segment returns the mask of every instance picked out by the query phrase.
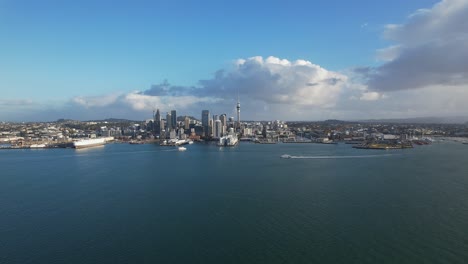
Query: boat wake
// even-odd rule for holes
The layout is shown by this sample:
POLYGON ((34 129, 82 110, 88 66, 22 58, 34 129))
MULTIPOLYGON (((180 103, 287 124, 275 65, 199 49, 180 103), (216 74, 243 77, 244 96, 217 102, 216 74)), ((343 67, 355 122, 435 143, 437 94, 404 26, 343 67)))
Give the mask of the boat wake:
POLYGON ((160 150, 160 152, 173 152, 179 150, 176 148, 172 148, 170 149, 160 150))
POLYGON ((296 156, 285 154, 281 156, 281 158, 288 159, 347 159, 366 158, 374 158, 383 157, 394 156, 394 154, 390 154, 372 155, 358 155, 338 156, 296 156))

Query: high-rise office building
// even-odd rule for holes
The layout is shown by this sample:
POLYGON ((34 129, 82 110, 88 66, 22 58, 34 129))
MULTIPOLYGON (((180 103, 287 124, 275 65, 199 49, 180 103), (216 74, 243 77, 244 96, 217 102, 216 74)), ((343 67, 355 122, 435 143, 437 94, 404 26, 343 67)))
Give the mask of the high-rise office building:
POLYGON ((210 135, 209 130, 209 126, 210 114, 209 110, 202 110, 202 124, 205 134, 205 136, 209 136, 210 135))
POLYGON ((213 119, 210 118, 209 120, 208 133, 207 132, 208 136, 209 136, 211 137, 213 133, 213 119))
POLYGON ((166 132, 168 132, 172 130, 172 118, 171 113, 168 112, 166 116, 166 132))
POLYGON ((227 116, 226 114, 222 114, 219 119, 220 119, 222 127, 222 135, 223 137, 226 133, 227 125, 227 116))
POLYGON ((185 116, 184 122, 184 126, 185 130, 189 130, 190 128, 190 118, 187 116, 185 116))
MULTIPOLYGON (((216 121, 220 121, 219 119, 219 115, 213 115, 213 117, 211 125, 211 133, 212 133, 214 137, 218 138, 220 136, 216 133, 218 133, 218 131, 216 131, 216 121)), ((220 133, 222 133, 221 129, 219 132, 220 133)))
POLYGON ((153 128, 155 135, 160 135, 162 129, 161 128, 161 117, 159 109, 157 109, 156 114, 154 116, 154 121, 153 128))
POLYGON ((213 127, 214 129, 214 133, 213 133, 215 138, 219 138, 222 137, 222 124, 220 120, 218 119, 219 120, 215 120, 214 123, 213 127))
POLYGON ((171 118, 172 116, 171 123, 171 127, 172 129, 176 129, 177 127, 177 117, 176 110, 172 110, 171 113, 171 118))

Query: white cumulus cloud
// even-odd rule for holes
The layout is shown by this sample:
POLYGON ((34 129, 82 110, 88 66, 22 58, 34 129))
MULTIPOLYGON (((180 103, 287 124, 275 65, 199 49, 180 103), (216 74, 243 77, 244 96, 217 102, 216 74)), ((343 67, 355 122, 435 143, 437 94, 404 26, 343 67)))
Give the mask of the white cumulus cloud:
POLYGON ((326 107, 331 107, 335 104, 347 82, 348 77, 340 73, 327 70, 317 65, 305 60, 301 60, 291 61, 271 56, 266 58, 257 56, 249 58, 235 60, 236 67, 227 72, 223 71, 218 72, 213 79, 200 81, 201 89, 194 91, 205 95, 213 95, 222 98, 236 96, 237 93, 244 97, 270 104, 283 104, 326 107))
POLYGON ((195 104, 202 103, 213 103, 218 100, 214 98, 205 97, 205 98, 193 96, 155 96, 147 95, 135 92, 127 94, 122 98, 121 102, 129 106, 134 110, 141 111, 149 111, 156 108, 167 109, 185 109, 190 107, 195 104))

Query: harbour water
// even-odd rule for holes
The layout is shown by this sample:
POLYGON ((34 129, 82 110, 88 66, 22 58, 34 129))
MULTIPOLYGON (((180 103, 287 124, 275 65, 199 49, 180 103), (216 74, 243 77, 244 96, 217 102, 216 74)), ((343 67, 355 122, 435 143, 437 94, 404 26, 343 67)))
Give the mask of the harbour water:
POLYGON ((204 144, 187 145, 187 151, 181 152, 176 148, 153 145, 110 144, 106 146, 80 150, 70 149, 0 150, 0 263, 468 263, 468 146, 459 143, 443 142, 401 150, 371 150, 353 149, 350 145, 298 144, 255 144, 242 142, 238 147, 225 148, 204 144), (280 159, 284 153, 298 158, 280 159))

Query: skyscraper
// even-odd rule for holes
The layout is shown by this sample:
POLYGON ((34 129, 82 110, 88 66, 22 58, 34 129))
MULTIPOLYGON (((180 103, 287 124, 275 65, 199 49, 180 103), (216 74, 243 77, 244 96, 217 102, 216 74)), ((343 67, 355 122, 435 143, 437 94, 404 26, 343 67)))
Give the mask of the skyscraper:
POLYGON ((190 128, 190 118, 187 116, 185 116, 184 122, 184 126, 185 130, 189 130, 190 128))
POLYGON ((215 120, 213 125, 214 131, 214 136, 215 138, 219 138, 222 137, 222 124, 220 120, 218 119, 219 120, 215 120))
POLYGON ((214 125, 213 119, 210 118, 209 121, 208 132, 206 134, 210 137, 212 136, 213 132, 213 123, 214 125))
POLYGON ((204 129, 205 136, 209 136, 209 126, 210 114, 209 110, 202 110, 202 125, 204 129))
POLYGON ((172 116, 171 123, 171 127, 172 129, 176 129, 177 127, 177 119, 176 110, 172 110, 171 113, 171 118, 172 116))
POLYGON ((172 119, 171 114, 169 111, 166 116, 166 132, 168 132, 172 130, 172 119))
POLYGON ((153 127, 155 135, 160 135, 162 129, 161 128, 161 118, 159 109, 157 109, 156 114, 154 116, 154 122, 153 127))
POLYGON ((227 124, 227 116, 226 114, 222 114, 219 119, 220 119, 222 127, 221 135, 224 136, 226 134, 227 124))

